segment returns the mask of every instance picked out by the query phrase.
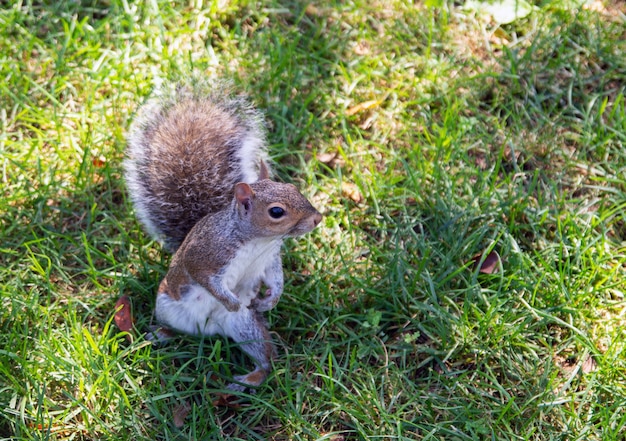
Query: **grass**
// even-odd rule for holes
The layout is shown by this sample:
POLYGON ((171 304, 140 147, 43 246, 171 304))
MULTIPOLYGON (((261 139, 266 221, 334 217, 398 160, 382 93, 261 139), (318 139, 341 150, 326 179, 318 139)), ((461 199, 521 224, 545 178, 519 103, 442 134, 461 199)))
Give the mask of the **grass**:
POLYGON ((0 438, 26 440, 144 440, 213 439, 334 440, 380 439, 469 440, 621 440, 626 436, 626 222, 626 25, 622 3, 534 2, 531 13, 503 25, 458 2, 251 2, 158 2, 12 2, 0 11, 0 183, 0 438), (193 70, 230 78, 266 112, 272 153, 281 179, 295 182, 326 215, 322 227, 285 247, 286 294, 268 317, 279 349, 274 372, 258 392, 226 403, 218 394, 232 373, 243 372, 251 365, 231 341, 182 337, 170 345, 154 348, 137 335, 130 342, 112 323, 115 302, 123 294, 132 298, 137 328, 150 324, 156 286, 170 258, 141 231, 127 199, 121 172, 126 127, 156 81, 193 70), (496 271, 486 270, 495 257, 496 271))

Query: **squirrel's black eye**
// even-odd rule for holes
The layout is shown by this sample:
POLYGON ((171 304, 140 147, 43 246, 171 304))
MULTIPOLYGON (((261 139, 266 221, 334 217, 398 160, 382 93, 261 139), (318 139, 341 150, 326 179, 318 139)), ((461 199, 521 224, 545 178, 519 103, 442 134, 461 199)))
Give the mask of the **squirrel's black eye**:
POLYGON ((283 208, 279 207, 271 207, 268 211, 271 218, 278 219, 280 218, 285 214, 285 210, 283 208))

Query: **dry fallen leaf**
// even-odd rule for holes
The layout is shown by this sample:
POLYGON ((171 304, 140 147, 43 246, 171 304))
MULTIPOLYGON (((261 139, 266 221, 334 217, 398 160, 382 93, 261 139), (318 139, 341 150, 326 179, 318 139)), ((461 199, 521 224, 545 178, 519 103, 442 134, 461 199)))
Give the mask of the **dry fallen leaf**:
POLYGON ((321 153, 317 155, 317 160, 322 163, 334 169, 336 166, 343 167, 345 163, 344 159, 340 156, 339 152, 329 153, 331 152, 324 152, 326 153, 321 153))
POLYGON ((237 409, 241 408, 241 404, 232 401, 238 398, 233 395, 222 393, 218 393, 216 398, 212 404, 216 407, 224 407, 228 408, 237 409))
POLYGON ((382 102, 378 100, 369 100, 371 101, 366 101, 358 104, 346 110, 346 112, 345 112, 347 116, 351 116, 361 111, 376 107, 382 102))
POLYGON ((358 188, 358 186, 352 183, 342 182, 341 187, 342 196, 347 197, 354 201, 355 203, 359 203, 363 201, 363 197, 358 188))
POLYGON ((178 428, 182 427, 187 416, 191 409, 191 408, 187 402, 183 402, 173 410, 173 418, 174 426, 178 428))
POLYGON ((97 168, 101 168, 105 166, 106 162, 106 157, 102 156, 98 156, 100 157, 94 157, 92 160, 92 164, 97 168))
POLYGON ((308 4, 305 9, 305 13, 309 16, 316 17, 321 17, 322 15, 322 11, 318 8, 312 4, 308 4))
POLYGON ((589 355, 585 360, 582 365, 581 369, 584 374, 587 374, 596 370, 597 368, 597 364, 593 356, 589 355))
POLYGON ((115 323, 119 329, 123 332, 130 332, 133 328, 133 319, 132 317, 130 300, 128 296, 122 296, 116 303, 115 308, 116 312, 114 318, 115 323))
POLYGON ((368 42, 363 40, 361 40, 353 47, 354 53, 358 55, 368 55, 370 52, 370 46, 368 42))
POLYGON ((474 262, 474 269, 480 264, 479 272, 487 274, 491 274, 496 273, 500 265, 500 257, 496 251, 491 251, 485 258, 481 265, 482 253, 477 254, 470 259, 474 262))

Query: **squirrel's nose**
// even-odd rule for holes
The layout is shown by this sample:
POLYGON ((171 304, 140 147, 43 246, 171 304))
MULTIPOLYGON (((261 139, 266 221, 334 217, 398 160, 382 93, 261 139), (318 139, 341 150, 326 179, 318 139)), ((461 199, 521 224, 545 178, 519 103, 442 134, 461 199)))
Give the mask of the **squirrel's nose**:
POLYGON ((313 227, 315 227, 320 223, 322 219, 322 215, 318 212, 313 216, 312 220, 313 224, 313 227))

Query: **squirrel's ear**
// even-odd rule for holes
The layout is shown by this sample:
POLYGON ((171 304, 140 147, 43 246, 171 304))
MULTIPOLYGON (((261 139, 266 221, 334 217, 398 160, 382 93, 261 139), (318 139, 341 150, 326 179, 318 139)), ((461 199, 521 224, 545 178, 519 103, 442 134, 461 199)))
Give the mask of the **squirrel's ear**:
POLYGON ((266 161, 261 160, 260 163, 259 177, 258 180, 269 179, 269 170, 265 162, 266 161))
POLYGON ((246 210, 250 209, 250 204, 251 200, 254 195, 252 188, 246 183, 241 182, 241 183, 236 184, 235 189, 235 197, 238 203, 239 204, 243 205, 246 210))

